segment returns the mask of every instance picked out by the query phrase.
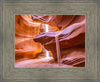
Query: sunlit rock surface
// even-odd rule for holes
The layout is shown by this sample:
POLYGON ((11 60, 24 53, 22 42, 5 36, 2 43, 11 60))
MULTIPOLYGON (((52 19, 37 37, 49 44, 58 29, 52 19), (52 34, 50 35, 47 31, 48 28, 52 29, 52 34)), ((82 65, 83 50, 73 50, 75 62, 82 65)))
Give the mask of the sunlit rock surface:
POLYGON ((42 43, 45 47, 45 48, 49 50, 53 49, 54 50, 55 49, 55 45, 53 44, 56 44, 55 37, 59 32, 60 32, 60 34, 58 38, 60 45, 60 47, 61 49, 73 47, 79 45, 84 45, 85 43, 85 23, 79 23, 77 24, 72 24, 74 25, 67 27, 69 28, 63 29, 65 30, 54 32, 42 33, 38 35, 34 38, 34 41, 42 43))
POLYGON ((85 65, 85 16, 83 15, 16 15, 15 18, 15 59, 16 59, 15 63, 15 67, 74 67, 84 67, 85 65), (61 58, 61 66, 58 65, 57 60, 57 56, 56 47, 55 36, 59 33, 60 33, 58 38, 60 46, 61 58), (51 54, 50 52, 50 59, 46 58, 45 53, 45 49, 46 49, 52 52, 51 54), (48 24, 48 31, 50 32, 46 32, 46 24, 48 24), (44 46, 45 48, 44 50, 44 46))
MULTIPOLYGON (((60 16, 60 19, 59 17, 57 18, 57 16, 56 15, 54 19, 51 18, 54 23, 56 23, 56 24, 58 27, 60 23, 61 24, 62 25, 59 28, 63 29, 62 28, 64 29, 56 32, 54 32, 42 33, 38 35, 34 38, 34 41, 39 42, 48 50, 50 50, 53 54, 53 58, 54 56, 55 61, 57 61, 57 56, 56 47, 55 36, 60 32, 58 39, 59 40, 60 48, 61 58, 62 58, 61 62, 65 64, 74 66, 79 67, 84 67, 85 65, 85 17, 83 16, 74 16, 70 15, 72 16, 60 16), (58 23, 53 20, 58 20, 58 19, 59 18, 59 20, 64 20, 62 21, 64 22, 60 21, 63 23, 61 23, 60 22, 58 23), (71 21, 70 22, 70 23, 67 22, 71 21)), ((51 22, 50 21, 49 19, 49 22, 46 18, 45 22, 47 20, 46 24, 47 23, 51 22)), ((34 19, 36 19, 40 20, 40 18, 39 19, 37 15, 37 18, 34 19)), ((43 23, 44 21, 41 20, 43 23)), ((34 16, 32 17, 34 18, 34 16)), ((49 15, 48 17, 50 17, 49 15)), ((44 19, 44 16, 43 17, 44 19)), ((42 17, 41 18, 42 20, 42 17)))
POLYGON ((32 58, 36 57, 36 55, 42 51, 42 47, 40 43, 37 43, 33 41, 33 39, 38 33, 39 35, 40 29, 39 30, 40 24, 35 22, 34 24, 32 18, 31 20, 31 15, 16 15, 15 18, 15 57, 16 59, 25 58, 23 57, 28 58, 32 58))
MULTIPOLYGON (((42 23, 36 22, 32 20, 32 16, 30 15, 15 15, 15 67, 38 67, 40 66, 40 67, 44 65, 40 65, 41 64, 41 60, 42 61, 46 61, 46 65, 45 66, 47 67, 49 63, 47 65, 47 59, 45 60, 45 50, 41 44, 37 42, 33 41, 33 38, 37 35, 41 33, 46 31, 46 25, 42 23), (32 62, 28 62, 29 59, 32 62), (38 61, 38 64, 37 62, 35 61, 38 61), (39 65, 39 61, 40 63, 39 65), (44 60, 43 59, 44 57, 44 60), (28 63, 28 66, 27 65, 28 63), (34 65, 35 64, 37 65, 34 65)), ((48 30, 54 32, 59 30, 59 28, 55 26, 53 27, 48 25, 48 30)), ((50 53, 50 57, 52 54, 53 53, 50 53)), ((51 63, 50 67, 52 65, 51 63)))

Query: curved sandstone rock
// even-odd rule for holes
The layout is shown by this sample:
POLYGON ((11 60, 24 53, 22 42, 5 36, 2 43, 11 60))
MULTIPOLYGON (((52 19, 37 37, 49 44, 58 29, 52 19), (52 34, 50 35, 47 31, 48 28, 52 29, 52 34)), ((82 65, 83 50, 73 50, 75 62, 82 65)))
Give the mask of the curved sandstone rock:
POLYGON ((32 15, 33 21, 36 21, 42 23, 48 24, 52 26, 56 26, 60 29, 63 29, 75 23, 78 23, 85 22, 85 15, 32 15))
MULTIPOLYGON (((55 61, 57 61, 57 57, 56 46, 55 37, 60 31, 60 35, 58 37, 59 42, 60 46, 61 58, 61 62, 65 64, 74 66, 79 67, 84 67, 85 65, 85 17, 83 16, 78 16, 72 17, 74 16, 70 17, 70 15, 68 19, 68 17, 64 17, 63 20, 63 22, 62 21, 58 23, 55 22, 57 25, 58 27, 60 23, 61 25, 62 26, 58 28, 63 30, 61 30, 56 32, 51 32, 45 33, 45 32, 38 35, 34 38, 34 41, 39 42, 43 45, 44 45, 45 48, 53 53, 53 58, 54 56, 55 61), (66 24, 66 23, 68 20, 69 18, 70 23, 66 24), (66 22, 64 22, 65 21, 66 19, 66 22)), ((55 19, 56 20, 59 20, 56 17, 56 15, 54 19, 52 19, 53 23, 55 19)), ((37 18, 38 20, 41 18, 37 18)), ((43 22, 45 21, 40 20, 43 22)), ((63 17, 62 15, 61 19, 63 17)), ((49 21, 48 25, 50 23, 49 21)))
MULTIPOLYGON (((32 20, 32 16, 30 15, 15 15, 15 59, 26 58, 34 58, 40 53, 43 51, 42 46, 41 44, 34 41, 33 42, 33 38, 37 35, 42 32, 45 32, 45 24, 42 24, 38 22, 32 20)), ((48 25, 49 29, 49 31, 50 31, 54 32, 52 31, 57 31, 59 30, 58 27, 53 27, 48 25)))
POLYGON ((39 53, 41 53, 42 49, 42 47, 40 43, 37 43, 33 41, 33 39, 38 33, 39 35, 40 30, 40 28, 39 30, 40 24, 39 23, 33 22, 32 17, 31 19, 31 15, 16 15, 15 18, 15 59, 26 58, 32 58, 37 57, 35 56, 39 53))

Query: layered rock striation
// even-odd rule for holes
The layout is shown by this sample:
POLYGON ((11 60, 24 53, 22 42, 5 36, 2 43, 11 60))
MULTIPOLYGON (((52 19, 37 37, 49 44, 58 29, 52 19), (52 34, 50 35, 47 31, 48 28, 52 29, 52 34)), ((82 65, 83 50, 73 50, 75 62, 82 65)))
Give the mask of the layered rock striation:
POLYGON ((51 32, 45 33, 45 32, 38 35, 34 38, 34 41, 37 42, 41 43, 45 48, 53 53, 53 56, 56 62, 57 62, 57 54, 56 43, 55 39, 56 35, 57 35, 60 47, 61 63, 68 65, 71 65, 77 67, 84 67, 85 65, 85 16, 83 15, 55 15, 47 16, 49 15, 39 16, 40 15, 36 16, 32 15, 34 21, 43 22, 48 24, 52 26, 57 26, 59 29, 60 30, 55 32, 51 32))

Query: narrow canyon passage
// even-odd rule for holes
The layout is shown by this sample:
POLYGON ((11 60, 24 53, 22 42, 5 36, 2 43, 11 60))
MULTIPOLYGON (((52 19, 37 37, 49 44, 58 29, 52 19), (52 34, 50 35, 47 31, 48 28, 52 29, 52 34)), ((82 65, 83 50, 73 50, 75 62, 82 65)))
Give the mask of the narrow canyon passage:
POLYGON ((83 15, 15 15, 15 67, 85 67, 85 16, 83 15))

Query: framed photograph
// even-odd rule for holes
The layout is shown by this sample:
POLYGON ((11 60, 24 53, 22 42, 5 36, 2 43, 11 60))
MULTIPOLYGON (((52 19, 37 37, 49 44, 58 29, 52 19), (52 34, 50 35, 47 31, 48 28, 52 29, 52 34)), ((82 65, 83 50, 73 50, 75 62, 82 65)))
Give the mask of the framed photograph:
POLYGON ((47 0, 41 1, 31 0, 27 1, 25 0, 11 1, 7 1, 5 0, 0 2, 1 4, 1 24, 0 33, 1 33, 0 37, 1 43, 0 42, 1 51, 0 55, 1 61, 1 66, 0 68, 1 76, 0 82, 14 82, 18 81, 23 82, 23 81, 34 82, 99 82, 100 73, 99 68, 100 70, 99 63, 100 59, 99 52, 99 44, 100 46, 99 39, 100 38, 99 33, 99 1, 91 0, 93 1, 71 1, 67 0, 57 1, 45 1, 47 0))
POLYGON ((85 67, 85 15, 15 15, 15 67, 85 67))

